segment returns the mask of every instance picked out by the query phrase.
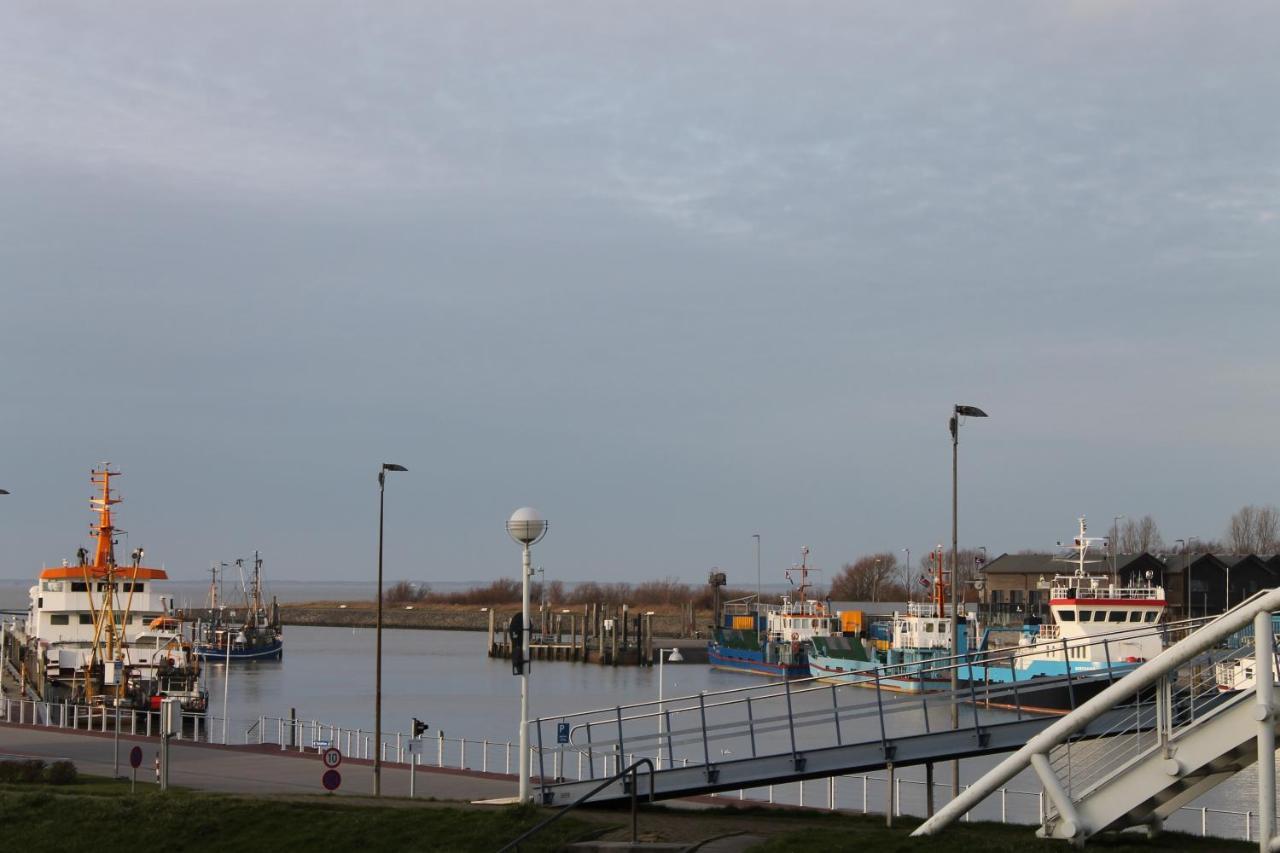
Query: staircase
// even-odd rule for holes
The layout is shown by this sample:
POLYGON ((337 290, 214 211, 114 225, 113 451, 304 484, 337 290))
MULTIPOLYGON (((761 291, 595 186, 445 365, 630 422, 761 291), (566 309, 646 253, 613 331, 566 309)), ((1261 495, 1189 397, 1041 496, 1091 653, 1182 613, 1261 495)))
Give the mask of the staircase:
POLYGON ((1038 836, 1068 840, 1077 847, 1099 833, 1141 827, 1156 834, 1171 813, 1252 764, 1257 763, 1261 851, 1272 849, 1275 818, 1275 738, 1279 728, 1273 697, 1278 674, 1271 613, 1280 608, 1280 590, 1269 590, 1255 596, 1169 648, 1040 733, 918 828, 914 835, 936 834, 1026 767, 1033 768, 1045 789, 1047 809, 1038 836), (1220 692, 1216 673, 1220 664, 1241 661, 1259 677, 1236 692, 1220 692), (1245 634, 1251 623, 1259 644, 1245 634))

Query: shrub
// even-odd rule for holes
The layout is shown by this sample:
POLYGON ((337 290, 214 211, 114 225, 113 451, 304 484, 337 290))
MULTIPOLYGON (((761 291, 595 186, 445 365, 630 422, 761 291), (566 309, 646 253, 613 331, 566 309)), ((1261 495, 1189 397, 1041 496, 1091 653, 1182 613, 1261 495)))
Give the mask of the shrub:
POLYGON ((38 783, 44 781, 45 762, 36 759, 17 761, 6 761, 0 762, 0 782, 7 783, 38 783))
POLYGON ((74 763, 67 761, 55 761, 48 767, 47 774, 47 780, 49 784, 56 785, 61 785, 74 784, 78 779, 78 773, 74 763))

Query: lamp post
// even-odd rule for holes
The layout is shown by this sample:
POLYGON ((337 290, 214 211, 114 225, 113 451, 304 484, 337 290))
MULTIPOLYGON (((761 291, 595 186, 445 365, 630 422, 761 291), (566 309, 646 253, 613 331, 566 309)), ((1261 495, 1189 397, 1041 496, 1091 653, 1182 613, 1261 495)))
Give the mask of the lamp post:
POLYGON ((531 563, 530 546, 544 538, 549 525, 534 508, 523 507, 516 510, 506 523, 506 530, 512 538, 523 546, 522 581, 521 651, 520 656, 521 701, 519 739, 519 782, 518 795, 521 802, 528 802, 529 794, 528 701, 528 658, 530 622, 529 617, 529 580, 531 573, 531 563))
POLYGON ((1184 576, 1185 601, 1187 609, 1187 618, 1193 618, 1193 609, 1191 595, 1190 556, 1190 546, 1192 541, 1198 540, 1198 537, 1191 536, 1184 539, 1177 539, 1174 543, 1181 543, 1183 547, 1184 559, 1184 576))
POLYGON ((662 738, 665 733, 665 719, 663 694, 664 690, 663 663, 665 658, 674 664, 682 662, 683 658, 678 647, 670 649, 659 649, 659 659, 658 676, 659 684, 658 707, 658 736, 657 769, 661 770, 663 765, 662 738))
MULTIPOLYGON (((952 439, 953 453, 952 477, 953 481, 952 498, 952 557, 951 564, 952 608, 950 624, 953 664, 951 670, 951 701, 950 710, 952 729, 958 729, 959 708, 957 703, 958 689, 958 667, 954 659, 959 655, 958 638, 958 541, 958 438, 961 417, 989 417, 983 410, 975 406, 955 404, 949 422, 949 428, 952 439)), ((959 760, 952 760, 952 799, 959 796, 959 760)))
MULTIPOLYGON (((5 656, 7 634, 2 623, 0 623, 0 670, 2 670, 7 660, 5 656)), ((3 678, 0 674, 0 704, 2 704, 3 696, 3 678)), ((6 495, 10 494, 7 490, 0 488, 0 495, 6 495)))
POLYGON ((1117 515, 1113 517, 1113 534, 1111 542, 1112 570, 1113 577, 1112 578, 1113 585, 1118 584, 1117 575, 1117 557, 1119 545, 1118 534, 1118 521, 1125 518, 1125 515, 1117 515))
POLYGON ((902 576, 904 588, 908 594, 908 602, 911 601, 913 585, 910 579, 911 574, 910 553, 910 548, 906 547, 901 550, 905 553, 905 565, 902 576))
POLYGON ((759 533, 754 533, 753 538, 755 541, 755 548, 757 567, 757 599, 755 621, 756 630, 759 635, 760 628, 760 618, 762 611, 761 557, 761 537, 759 533))
MULTIPOLYGON (((377 571, 376 642, 375 687, 375 724, 373 782, 373 796, 380 797, 380 776, 382 752, 381 747, 382 673, 383 580, 383 548, 385 480, 387 472, 404 472, 408 469, 395 463, 383 463, 378 473, 379 497, 379 517, 377 571)), ((229 646, 230 638, 229 632, 226 638, 229 646)))

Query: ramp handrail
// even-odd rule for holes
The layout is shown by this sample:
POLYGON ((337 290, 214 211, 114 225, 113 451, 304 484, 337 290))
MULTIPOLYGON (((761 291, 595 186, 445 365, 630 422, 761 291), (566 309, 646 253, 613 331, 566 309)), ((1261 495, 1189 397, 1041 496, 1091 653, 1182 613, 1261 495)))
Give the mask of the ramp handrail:
POLYGON ((583 803, 617 780, 626 776, 631 775, 630 793, 632 826, 632 843, 638 840, 637 796, 639 767, 643 764, 648 766, 649 774, 649 800, 653 802, 654 792, 654 764, 649 758, 640 758, 602 782, 598 786, 562 808, 552 816, 544 820, 499 849, 498 853, 504 853, 509 850, 518 850, 519 844, 566 815, 570 811, 583 803))
MULTIPOLYGON (((1027 744, 1004 760, 917 828, 912 835, 932 835, 959 818, 1028 766, 1039 763, 1048 766, 1047 754, 1056 746, 1080 731, 1096 718, 1133 694, 1153 686, 1165 676, 1253 623, 1256 616, 1280 610, 1280 588, 1259 592, 1228 612, 1212 619, 1202 628, 1171 646, 1155 658, 1143 664, 1029 740, 1027 744)), ((1268 679, 1258 679, 1259 684, 1268 679)))

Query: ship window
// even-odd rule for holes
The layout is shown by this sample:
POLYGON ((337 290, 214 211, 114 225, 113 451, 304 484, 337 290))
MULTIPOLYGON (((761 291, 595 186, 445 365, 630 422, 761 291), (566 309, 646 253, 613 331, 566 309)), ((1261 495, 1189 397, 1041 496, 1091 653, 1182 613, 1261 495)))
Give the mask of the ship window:
POLYGON ((114 583, 110 584, 103 582, 99 582, 97 585, 97 590, 101 592, 106 590, 109 585, 113 591, 117 588, 114 583))
POLYGON ((1058 612, 1058 617, 1060 621, 1068 622, 1075 621, 1076 617, 1076 611, 1068 609, 1063 609, 1058 612))
POLYGON ((1108 621, 1112 623, 1121 623, 1125 621, 1125 611, 1117 610, 1113 610, 1108 613, 1108 621))
POLYGON ((145 584, 141 582, 124 582, 121 589, 125 592, 133 591, 136 592, 144 592, 145 584))
POLYGON ((1094 612, 1094 622, 1101 622, 1105 621, 1105 611, 1099 610, 1094 612))
POLYGON ((934 633, 934 624, 935 623, 931 622, 924 623, 926 633, 934 633))
POLYGON ((91 614, 85 613, 81 613, 79 616, 79 624, 93 624, 93 619, 91 614))
POLYGON ((1149 611, 1144 614, 1144 622, 1150 623, 1156 621, 1158 616, 1158 612, 1153 610, 1154 611, 1149 611))
POLYGON ((62 592, 64 588, 62 580, 54 580, 52 581, 46 581, 42 582, 42 590, 50 592, 62 592))
POLYGON ((1142 621, 1142 611, 1130 611, 1128 621, 1131 622, 1138 622, 1142 621))
POLYGON ((52 614, 50 617, 50 625, 69 625, 69 616, 66 614, 52 614))
POLYGON ((1086 610, 1082 610, 1080 613, 1080 622, 1090 622, 1093 614, 1092 611, 1086 610))
POLYGON ((71 592, 88 592, 88 587, 87 583, 80 581, 71 581, 71 592))

